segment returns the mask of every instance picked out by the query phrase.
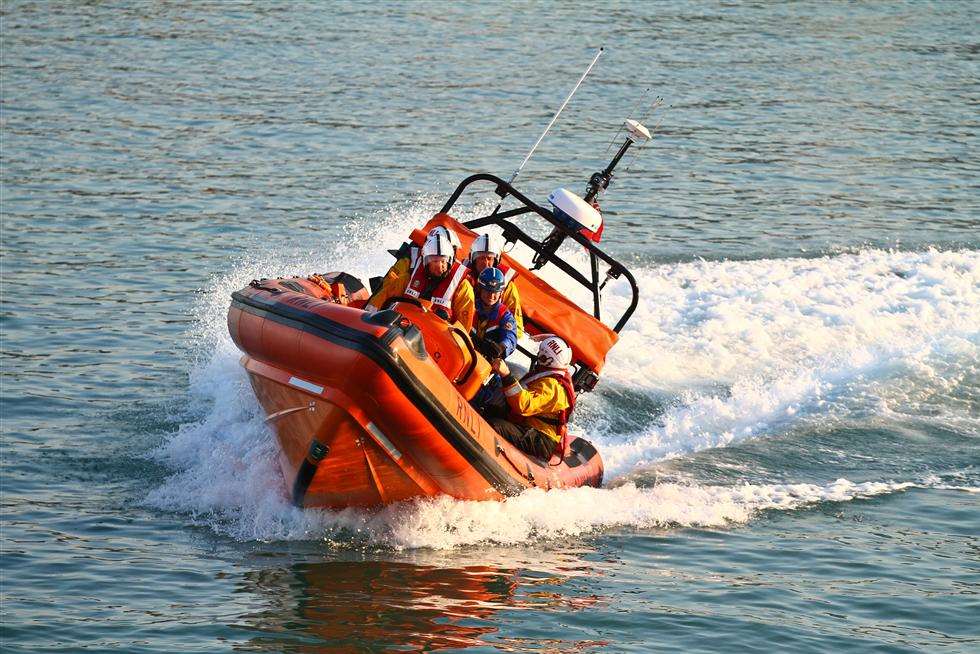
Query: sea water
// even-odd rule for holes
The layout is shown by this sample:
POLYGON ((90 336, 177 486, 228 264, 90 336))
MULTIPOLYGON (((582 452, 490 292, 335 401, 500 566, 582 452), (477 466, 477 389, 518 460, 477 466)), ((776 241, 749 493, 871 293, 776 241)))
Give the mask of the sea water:
MULTIPOLYGON (((978 651, 980 578, 980 212, 978 11, 973 3, 620 4, 266 3, 7 3, 2 5, 2 607, 0 643, 5 651, 604 651, 978 651), (620 121, 630 115, 654 130, 655 140, 627 156, 601 201, 607 225, 601 246, 632 269, 641 290, 638 307, 608 359, 596 392, 582 396, 572 427, 595 442, 606 464, 605 488, 525 493, 497 504, 433 499, 367 511, 296 510, 276 464, 276 447, 224 326, 229 295, 255 278, 345 269, 365 279, 387 269, 390 249, 440 208, 459 180, 476 171, 509 176, 601 44, 607 52, 519 178, 518 187, 540 202, 558 185, 577 191, 616 151, 620 121)), ((622 278, 606 285, 602 309, 608 321, 627 309, 630 291, 622 278)), ((459 216, 474 217, 487 205, 465 199, 459 216)), ((579 292, 546 268, 544 274, 572 297, 579 292)))

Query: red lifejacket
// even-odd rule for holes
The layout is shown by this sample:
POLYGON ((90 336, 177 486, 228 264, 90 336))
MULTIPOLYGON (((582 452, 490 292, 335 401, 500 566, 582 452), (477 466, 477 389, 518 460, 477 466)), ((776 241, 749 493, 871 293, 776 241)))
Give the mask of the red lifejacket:
POLYGON ((453 297, 460 283, 466 275, 468 268, 457 261, 453 261, 449 270, 439 283, 431 292, 426 292, 429 285, 429 277, 426 267, 420 257, 412 273, 405 294, 411 297, 429 300, 438 308, 442 308, 447 315, 446 320, 451 323, 454 319, 452 304, 453 297))
POLYGON ((567 426, 576 404, 576 394, 571 376, 568 370, 546 369, 539 372, 529 372, 520 379, 522 386, 543 378, 550 377, 555 379, 564 387, 569 404, 567 408, 560 411, 555 419, 543 418, 539 415, 532 416, 536 419, 551 422, 556 425, 556 431, 560 438, 558 446, 564 447, 567 436, 567 426))

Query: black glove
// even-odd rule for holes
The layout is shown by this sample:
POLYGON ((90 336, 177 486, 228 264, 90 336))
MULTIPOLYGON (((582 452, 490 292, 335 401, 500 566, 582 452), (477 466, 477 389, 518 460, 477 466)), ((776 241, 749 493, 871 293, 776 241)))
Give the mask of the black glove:
POLYGON ((479 343, 477 348, 480 352, 487 360, 492 361, 499 358, 503 358, 504 353, 504 349, 502 345, 496 342, 485 340, 481 340, 479 343))

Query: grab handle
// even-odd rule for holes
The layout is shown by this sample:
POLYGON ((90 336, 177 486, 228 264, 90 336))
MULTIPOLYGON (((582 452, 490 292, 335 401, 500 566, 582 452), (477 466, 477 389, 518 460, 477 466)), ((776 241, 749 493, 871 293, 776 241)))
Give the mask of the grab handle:
POLYGON ((423 312, 427 311, 424 305, 417 299, 410 296, 403 295, 401 296, 394 296, 386 300, 379 309, 379 311, 386 309, 396 302, 404 302, 415 306, 423 310, 423 312))
POLYGON ((470 355, 471 359, 467 369, 458 378, 454 380, 454 384, 458 386, 466 382, 476 368, 477 358, 477 353, 468 335, 465 331, 455 326, 450 326, 450 330, 454 333, 460 336, 470 355))

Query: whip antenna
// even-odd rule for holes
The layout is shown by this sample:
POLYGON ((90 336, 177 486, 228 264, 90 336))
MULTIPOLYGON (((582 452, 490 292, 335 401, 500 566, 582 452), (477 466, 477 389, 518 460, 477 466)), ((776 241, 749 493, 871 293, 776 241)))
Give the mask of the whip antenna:
POLYGON ((600 47, 592 61, 573 88, 532 147, 520 165, 514 172, 509 181, 509 185, 514 182, 537 148, 556 121, 572 97, 576 92, 592 69, 604 51, 604 47, 600 47))

